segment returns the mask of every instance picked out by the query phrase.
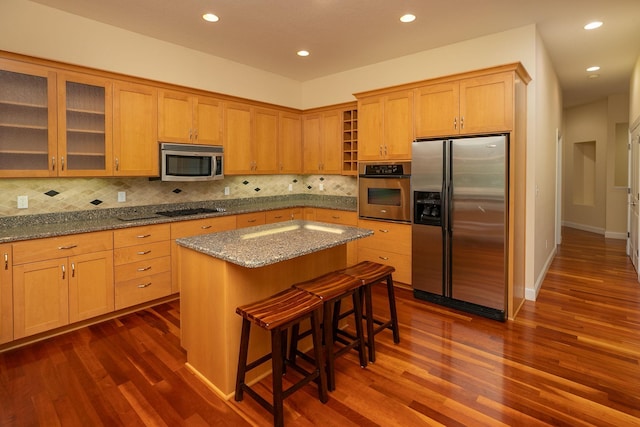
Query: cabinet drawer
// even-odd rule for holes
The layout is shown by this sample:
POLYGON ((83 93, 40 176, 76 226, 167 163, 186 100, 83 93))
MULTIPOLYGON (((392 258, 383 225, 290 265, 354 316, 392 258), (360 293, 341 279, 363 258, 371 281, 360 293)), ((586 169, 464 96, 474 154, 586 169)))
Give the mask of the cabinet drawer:
POLYGON ((384 248, 385 250, 399 254, 411 256, 411 225, 377 221, 359 220, 358 226, 362 228, 374 230, 374 235, 358 240, 358 247, 374 249, 384 248))
POLYGON ((152 275, 149 275, 120 283, 116 283, 115 290, 115 309, 117 310, 170 295, 171 291, 171 272, 164 272, 152 275))
POLYGON ((250 226, 264 225, 266 220, 265 212, 254 212, 256 213, 241 214, 236 216, 236 224, 237 228, 252 227, 250 226))
POLYGON ((98 232, 31 240, 13 244, 13 264, 15 265, 38 261, 63 257, 67 257, 87 253, 109 250, 113 249, 113 233, 110 231, 98 232))
POLYGON ((114 265, 119 265, 146 260, 154 258, 169 256, 170 254, 170 242, 168 241, 155 242, 139 245, 120 248, 116 248, 114 251, 114 265))
POLYGON ((158 225, 152 225, 119 230, 114 231, 114 247, 118 248, 142 244, 145 243, 156 242, 170 239, 170 224, 160 224, 158 225))
POLYGON ((327 209, 316 209, 315 216, 316 221, 332 223, 353 226, 357 226, 358 222, 357 213, 355 212, 327 209))
POLYGON ((151 275, 164 272, 171 272, 171 259, 169 255, 164 257, 156 258, 115 266, 115 281, 118 283, 151 275))
POLYGON ((280 209, 268 211, 265 214, 265 223, 268 224, 286 221, 296 219, 302 219, 302 210, 299 208, 291 208, 289 209, 280 209))
POLYGON ((371 261, 395 267, 396 271, 393 274, 393 280, 407 284, 411 284, 411 257, 408 255, 402 255, 397 253, 375 249, 358 247, 358 262, 367 261, 371 261))
POLYGON ((175 239, 179 238, 188 237, 222 231, 232 230, 236 228, 236 217, 232 215, 230 216, 192 220, 176 222, 171 224, 171 239, 175 239))

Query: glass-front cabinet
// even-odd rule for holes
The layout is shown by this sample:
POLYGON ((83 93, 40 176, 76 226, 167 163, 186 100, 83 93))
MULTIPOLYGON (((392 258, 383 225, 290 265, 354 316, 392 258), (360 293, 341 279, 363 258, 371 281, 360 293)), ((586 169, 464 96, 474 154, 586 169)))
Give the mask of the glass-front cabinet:
POLYGON ((0 58, 0 177, 94 176, 103 176, 112 174, 112 83, 108 79, 82 74, 57 72, 53 69, 0 58))
POLYGON ((57 167, 59 176, 91 176, 110 175, 112 171, 112 84, 110 80, 84 75, 60 73, 58 77, 58 152, 57 167))
POLYGON ((56 98, 55 73, 45 68, 6 60, 0 60, 0 176, 23 177, 43 177, 56 175, 55 166, 57 145, 56 122, 56 98))

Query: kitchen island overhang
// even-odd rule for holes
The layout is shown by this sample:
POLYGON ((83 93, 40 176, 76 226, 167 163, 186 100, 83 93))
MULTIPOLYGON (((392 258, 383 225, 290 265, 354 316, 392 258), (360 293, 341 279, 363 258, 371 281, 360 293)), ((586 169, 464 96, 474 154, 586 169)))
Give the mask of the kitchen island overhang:
MULTIPOLYGON (((227 399, 233 397, 242 319, 235 312, 235 307, 268 297, 298 282, 309 280, 325 273, 346 267, 346 243, 373 235, 373 231, 355 227, 300 220, 284 222, 178 239, 179 277, 181 292, 181 318, 182 346, 187 350, 187 365, 216 392, 227 399)), ((270 334, 257 328, 250 341, 249 360, 270 352, 270 334)), ((256 372, 248 381, 254 381, 269 373, 269 366, 262 371, 256 372)))

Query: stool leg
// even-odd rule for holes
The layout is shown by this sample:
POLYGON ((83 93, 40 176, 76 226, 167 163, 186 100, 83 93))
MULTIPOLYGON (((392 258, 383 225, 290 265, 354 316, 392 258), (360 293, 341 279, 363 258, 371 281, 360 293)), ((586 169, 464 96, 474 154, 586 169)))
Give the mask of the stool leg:
POLYGON ((235 393, 235 401, 243 401, 243 387, 245 380, 247 361, 250 330, 251 322, 243 318, 240 347, 235 393))
POLYGON ((363 285, 366 314, 367 339, 367 343, 369 355, 369 361, 374 364, 375 360, 374 330, 373 308, 371 289, 371 284, 363 285))
POLYGON ((365 348, 364 333, 362 323, 363 314, 362 310, 361 289, 360 289, 353 293, 352 297, 354 312, 355 321, 356 335, 359 341, 358 348, 360 364, 363 368, 367 366, 367 358, 365 352, 365 348))
POLYGON ((324 302, 323 307, 323 330, 324 352, 326 359, 327 381, 327 387, 329 391, 335 390, 335 376, 334 365, 335 359, 333 349, 333 334, 332 309, 333 304, 324 302))
POLYGON ((389 303, 390 314, 392 323, 391 326, 393 334, 393 339, 395 344, 398 344, 400 341, 399 329, 397 317, 397 313, 393 282, 391 275, 387 275, 387 288, 389 303))
POLYGON ((289 347, 289 361, 291 365, 296 363, 297 352, 299 337, 299 331, 300 327, 298 322, 292 326, 291 331, 291 339, 289 347))
POLYGON ((271 331, 272 349, 272 372, 273 394, 273 406, 274 426, 279 427, 284 426, 284 417, 283 402, 284 398, 283 389, 283 365, 284 367, 282 348, 282 333, 280 328, 276 328, 271 331))
POLYGON ((318 385, 319 398, 322 403, 326 403, 328 400, 328 395, 327 378, 324 367, 325 367, 325 357, 322 345, 322 337, 320 325, 322 319, 321 319, 318 309, 312 313, 311 322, 312 336, 314 351, 314 358, 316 361, 316 368, 318 371, 319 380, 318 385))

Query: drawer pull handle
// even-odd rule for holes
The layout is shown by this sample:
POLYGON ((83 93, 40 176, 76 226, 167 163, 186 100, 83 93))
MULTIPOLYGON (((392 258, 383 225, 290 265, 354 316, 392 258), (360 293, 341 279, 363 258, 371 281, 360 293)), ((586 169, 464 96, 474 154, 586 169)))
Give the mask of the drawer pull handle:
POLYGON ((380 256, 379 257, 380 259, 386 261, 390 259, 388 257, 380 256))
POLYGON ((141 272, 150 270, 153 267, 150 266, 146 267, 138 268, 137 271, 141 272))
POLYGON ((275 218, 273 219, 281 219, 282 217, 282 215, 278 215, 273 217, 275 218))
POLYGON ((145 288, 146 288, 152 285, 152 284, 150 281, 149 283, 145 283, 137 285, 137 287, 142 289, 145 288))
POLYGON ((8 270, 8 255, 6 252, 4 255, 4 269, 7 270, 8 270))
POLYGON ((386 229, 379 229, 380 232, 384 233, 388 233, 390 231, 386 229))
POLYGON ((137 235, 136 238, 146 238, 151 236, 151 234, 147 234, 143 235, 137 235))
POLYGON ((62 275, 62 276, 63 281, 66 277, 66 269, 64 265, 61 265, 62 275))
POLYGON ((256 219, 251 219, 246 222, 250 223, 256 222, 256 219))
POLYGON ((137 254, 140 255, 145 255, 151 253, 151 250, 147 250, 145 251, 138 251, 137 254))
POLYGON ((213 226, 209 225, 205 225, 201 226, 201 229, 209 229, 213 226))
POLYGON ((70 244, 72 245, 60 246, 57 248, 60 250, 65 250, 72 249, 78 246, 76 245, 78 244, 70 244))

